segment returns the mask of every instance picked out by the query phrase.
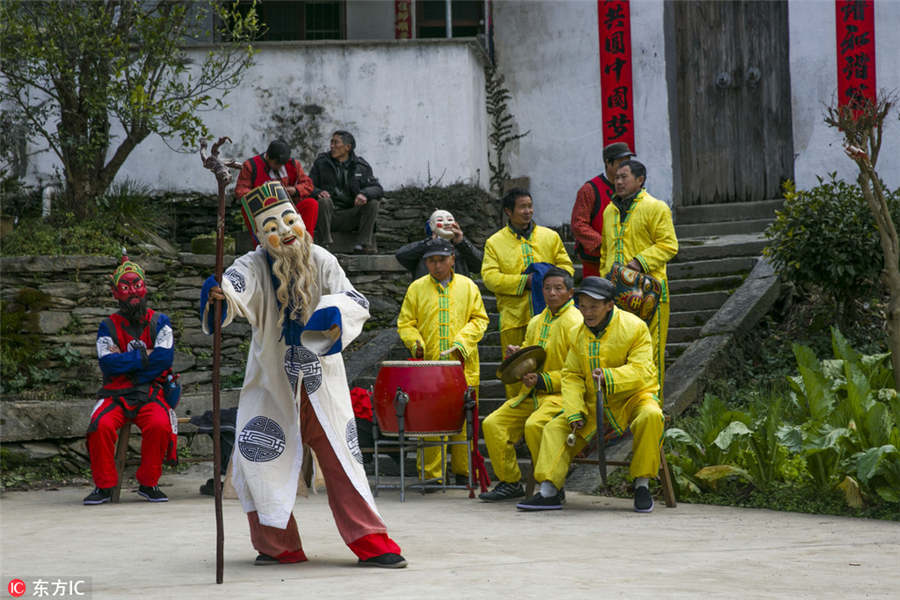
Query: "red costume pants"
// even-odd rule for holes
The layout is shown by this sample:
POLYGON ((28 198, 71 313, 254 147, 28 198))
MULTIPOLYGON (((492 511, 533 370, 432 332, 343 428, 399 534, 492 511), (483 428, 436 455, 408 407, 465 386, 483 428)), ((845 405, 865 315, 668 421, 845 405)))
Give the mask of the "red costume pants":
MULTIPOLYGON (((325 481, 329 504, 337 527, 344 541, 355 555, 363 560, 386 553, 401 553, 400 547, 387 535, 386 526, 380 517, 354 487, 337 458, 308 398, 307 393, 303 389, 300 412, 301 435, 305 444, 312 448, 319 462, 325 481)), ((295 519, 292 514, 285 530, 260 524, 256 511, 247 513, 250 529, 251 541, 257 552, 278 558, 282 562, 301 562, 306 560, 295 519)))
MULTIPOLYGON (((95 485, 100 488, 112 488, 118 483, 118 475, 115 465, 115 449, 119 430, 128 420, 123 407, 112 398, 105 398, 92 414, 91 426, 86 439, 95 485)), ((172 428, 167 410, 159 403, 151 401, 144 404, 138 411, 133 421, 140 428, 142 436, 141 449, 141 463, 135 476, 141 485, 153 487, 157 485, 162 471, 162 464, 167 455, 172 436, 172 428)))
POLYGON ((315 229, 317 224, 319 208, 317 200, 310 197, 300 199, 296 201, 295 206, 297 212, 300 216, 311 238, 314 238, 315 229))
POLYGON ((599 263, 590 262, 586 261, 582 261, 583 269, 583 277, 593 276, 597 276, 604 277, 599 272, 599 263))

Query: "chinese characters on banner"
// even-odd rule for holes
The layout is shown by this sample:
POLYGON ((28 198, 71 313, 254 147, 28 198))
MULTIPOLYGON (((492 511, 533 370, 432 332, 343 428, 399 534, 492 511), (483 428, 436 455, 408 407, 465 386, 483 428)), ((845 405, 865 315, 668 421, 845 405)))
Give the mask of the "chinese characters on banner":
POLYGON ((874 101, 876 88, 874 15, 873 0, 836 0, 836 25, 837 59, 838 105, 851 105, 856 101, 868 99, 874 101))
POLYGON ((412 5, 412 0, 395 0, 395 39, 412 39, 412 19, 411 15, 412 5))
POLYGON ((632 151, 636 151, 634 144, 634 122, 630 22, 630 9, 628 0, 598 0, 599 58, 600 56, 603 133, 603 146, 615 142, 627 142, 632 151))

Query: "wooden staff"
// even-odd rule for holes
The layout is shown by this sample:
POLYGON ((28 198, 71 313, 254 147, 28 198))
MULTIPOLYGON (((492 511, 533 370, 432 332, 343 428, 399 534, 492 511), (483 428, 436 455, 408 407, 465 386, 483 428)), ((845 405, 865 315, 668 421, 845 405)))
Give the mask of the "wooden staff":
MULTIPOLYGON (((220 366, 221 362, 222 312, 221 300, 216 299, 214 306, 214 325, 212 374, 213 400, 214 488, 216 525, 216 584, 223 584, 224 556, 224 539, 221 472, 220 405, 220 366)), ((205 156, 205 143, 201 144, 200 156, 204 166, 215 174, 218 184, 218 199, 215 279, 221 287, 224 266, 225 189, 231 178, 228 167, 235 167, 235 161, 221 161, 218 156, 218 149, 226 141, 232 141, 227 137, 220 137, 212 147, 210 156, 205 156)))

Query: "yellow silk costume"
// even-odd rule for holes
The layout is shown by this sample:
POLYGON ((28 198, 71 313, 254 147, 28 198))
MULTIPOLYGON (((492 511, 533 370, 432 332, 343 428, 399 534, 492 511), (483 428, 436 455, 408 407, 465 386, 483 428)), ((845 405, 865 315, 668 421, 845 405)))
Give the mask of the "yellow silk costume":
MULTIPOLYGON (((410 284, 404 299, 397 322, 399 336, 414 357, 417 343, 423 347, 425 360, 456 359, 440 356, 443 351, 457 349, 464 359, 464 370, 467 384, 477 388, 480 380, 480 366, 477 346, 488 326, 488 318, 479 289, 471 279, 454 273, 446 288, 430 275, 423 276, 410 284)), ((442 477, 441 450, 440 446, 424 449, 424 460, 426 467, 426 478, 438 478, 442 477)), ((461 445, 453 445, 451 451, 453 473, 468 475, 465 447, 461 445)), ((453 441, 466 439, 463 433, 452 437, 453 441)))
POLYGON ((620 433, 629 427, 634 435, 633 456, 630 466, 630 477, 656 477, 658 473, 664 421, 661 405, 657 397, 658 387, 655 368, 652 358, 652 343, 646 324, 637 316, 614 307, 606 327, 596 336, 585 324, 581 327, 566 360, 562 376, 562 412, 544 426, 538 459, 535 464, 535 480, 539 482, 550 480, 556 487, 563 487, 570 462, 596 433, 597 423, 595 412, 596 387, 593 370, 602 367, 602 378, 605 391, 605 419, 620 433), (571 430, 570 424, 580 420, 586 424, 576 432, 575 446, 567 446, 565 441, 571 430))
MULTIPOLYGON (((529 322, 533 315, 531 297, 532 292, 542 294, 541 290, 530 290, 525 287, 528 276, 524 272, 530 264, 541 262, 552 264, 574 275, 574 267, 559 235, 551 229, 535 225, 527 238, 521 236, 507 226, 492 235, 486 242, 481 274, 486 287, 496 295, 499 315, 500 341, 504 358, 507 345, 521 345, 529 322)), ((514 398, 519 392, 520 384, 506 385, 506 399, 514 398)))
POLYGON ((484 420, 482 424, 486 446, 497 478, 508 483, 517 483, 521 478, 514 445, 528 429, 531 422, 530 416, 537 410, 549 403, 556 406, 555 412, 559 412, 562 369, 570 347, 583 321, 581 313, 574 305, 573 300, 568 300, 554 316, 549 307, 530 320, 522 346, 540 345, 546 352, 546 359, 539 374, 544 388, 524 388, 518 397, 507 401, 484 420))
POLYGON ((669 207, 642 189, 634 200, 624 217, 612 201, 604 211, 602 240, 600 256, 600 273, 607 274, 616 262, 626 265, 634 258, 640 263, 643 271, 661 281, 662 289, 658 310, 648 325, 653 343, 653 360, 657 368, 657 378, 660 390, 658 397, 662 398, 665 370, 665 353, 670 309, 666 265, 678 252, 678 243, 669 207))

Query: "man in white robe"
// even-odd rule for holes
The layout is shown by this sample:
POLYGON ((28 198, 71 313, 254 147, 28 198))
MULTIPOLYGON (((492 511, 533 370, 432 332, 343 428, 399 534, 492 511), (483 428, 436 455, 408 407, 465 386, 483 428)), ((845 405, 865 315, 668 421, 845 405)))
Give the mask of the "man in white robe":
POLYGON ((238 410, 232 480, 250 524, 251 541, 259 554, 256 565, 306 561, 292 509, 295 503, 304 443, 314 449, 324 477, 330 506, 341 536, 362 565, 395 568, 407 566, 396 543, 388 536, 384 522, 378 512, 365 475, 341 352, 360 332, 368 314, 368 301, 354 289, 333 255, 314 244, 279 182, 267 182, 240 199, 260 246, 239 258, 225 271, 220 287, 212 276, 205 282, 201 295, 203 330, 209 334, 214 329, 214 300, 223 299, 223 326, 228 325, 237 314, 247 319, 253 330, 238 410))

